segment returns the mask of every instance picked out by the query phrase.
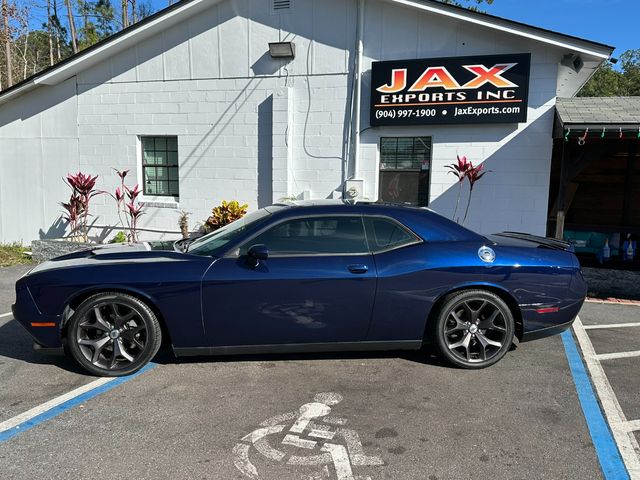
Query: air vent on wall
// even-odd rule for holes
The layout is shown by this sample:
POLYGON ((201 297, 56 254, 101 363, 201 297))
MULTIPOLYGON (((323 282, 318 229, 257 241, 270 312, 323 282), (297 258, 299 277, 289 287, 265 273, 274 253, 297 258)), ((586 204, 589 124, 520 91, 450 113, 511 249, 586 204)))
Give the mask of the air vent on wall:
POLYGON ((273 13, 285 13, 286 11, 291 9, 292 0, 272 0, 272 9, 273 13))

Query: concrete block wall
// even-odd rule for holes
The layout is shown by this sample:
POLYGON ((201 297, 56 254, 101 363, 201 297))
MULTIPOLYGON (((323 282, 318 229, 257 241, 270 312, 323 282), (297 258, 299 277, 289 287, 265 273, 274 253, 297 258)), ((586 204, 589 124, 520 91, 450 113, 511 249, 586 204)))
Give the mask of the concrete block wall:
MULTIPOLYGON (((178 209, 191 212, 192 223, 206 219, 212 206, 224 199, 239 199, 254 209, 285 197, 329 198, 341 190, 343 169, 365 181, 365 198, 378 199, 379 141, 383 136, 430 136, 433 140, 430 207, 451 217, 457 194, 456 181, 445 169, 460 153, 492 170, 477 186, 468 226, 483 232, 511 229, 544 234, 552 142, 551 133, 561 51, 531 41, 380 0, 367 0, 364 36, 365 55, 363 82, 361 156, 355 173, 352 165, 345 166, 352 86, 351 79, 355 41, 356 2, 340 0, 296 0, 290 13, 274 15, 267 0, 224 0, 199 14, 147 39, 55 87, 44 86, 0 108, 0 139, 3 143, 2 177, 20 178, 11 185, 0 179, 3 218, 0 224, 0 240, 30 240, 58 227, 59 203, 69 196, 59 177, 76 168, 100 176, 99 188, 113 192, 119 181, 112 168, 130 169, 130 181, 142 183, 139 137, 147 135, 177 135, 179 145, 180 199, 142 198, 150 203, 140 226, 153 230, 177 232, 178 209), (369 129, 370 63, 379 60, 532 52, 532 67, 529 122, 519 125, 447 126, 369 129), (48 192, 29 201, 26 225, 4 213, 19 184, 30 191, 19 163, 38 158, 36 170, 42 179, 39 190, 48 192), (288 39, 296 43, 296 58, 291 61, 274 60, 267 53, 267 42, 288 39), (19 136, 38 139, 41 154, 27 149, 36 147, 19 136), (7 167, 9 155, 21 160, 7 167)), ((93 208, 97 225, 115 226, 118 222, 114 202, 107 196, 96 197, 93 208)), ((144 238, 157 238, 164 234, 149 232, 144 238)))

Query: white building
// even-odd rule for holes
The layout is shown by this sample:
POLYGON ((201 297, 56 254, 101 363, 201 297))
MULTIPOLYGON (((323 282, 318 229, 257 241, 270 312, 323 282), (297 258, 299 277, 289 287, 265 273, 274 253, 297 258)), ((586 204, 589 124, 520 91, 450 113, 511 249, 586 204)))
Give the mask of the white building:
MULTIPOLYGON (((572 97, 612 51, 612 47, 426 0, 185 0, 0 94, 0 242, 60 237, 65 230, 60 202, 68 200, 69 190, 62 180, 67 173, 80 171, 100 175, 98 188, 113 191, 119 181, 112 168, 128 169, 145 191, 147 214, 141 219, 145 238, 178 234, 178 210, 192 212, 192 222, 206 219, 212 207, 224 199, 247 202, 253 210, 286 197, 309 198, 339 198, 347 190, 369 200, 392 197, 424 204, 447 216, 452 216, 458 192, 457 179, 444 168, 462 154, 492 171, 477 184, 467 226, 484 233, 507 230, 546 233, 555 97, 572 97), (504 54, 531 54, 525 122, 443 125, 433 118, 421 125, 370 127, 370 93, 382 91, 370 81, 373 61, 431 59, 504 54), (296 58, 271 58, 269 42, 293 42, 296 58)), ((114 201, 106 195, 93 199, 93 235, 114 235, 103 226, 119 227, 114 201)), ((444 98, 423 96, 415 100, 428 107, 444 98)), ((438 75, 429 79, 435 86, 443 79, 438 75)))

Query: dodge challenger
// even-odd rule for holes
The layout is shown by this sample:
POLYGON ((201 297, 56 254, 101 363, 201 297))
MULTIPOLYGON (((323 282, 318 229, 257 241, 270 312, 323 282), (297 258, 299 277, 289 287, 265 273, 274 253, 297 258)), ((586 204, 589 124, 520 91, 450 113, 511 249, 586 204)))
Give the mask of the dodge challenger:
POLYGON ((102 376, 123 376, 137 371, 152 359, 164 343, 177 355, 213 355, 246 353, 421 349, 428 342, 451 365, 472 370, 491 366, 504 357, 516 340, 521 342, 559 333, 570 326, 585 300, 586 288, 579 264, 569 244, 557 240, 511 232, 481 236, 425 208, 373 203, 326 202, 273 205, 252 213, 208 235, 192 241, 139 243, 102 246, 62 256, 38 265, 17 282, 13 315, 33 337, 36 350, 61 349, 90 373, 102 376))

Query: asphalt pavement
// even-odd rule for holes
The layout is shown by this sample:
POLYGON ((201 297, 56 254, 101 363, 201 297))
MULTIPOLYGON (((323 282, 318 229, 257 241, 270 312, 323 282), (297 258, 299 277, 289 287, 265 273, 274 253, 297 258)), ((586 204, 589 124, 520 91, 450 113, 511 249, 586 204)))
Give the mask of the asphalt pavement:
MULTIPOLYGON (((481 372, 452 369, 426 353, 405 353, 229 357, 177 360, 164 353, 147 372, 71 407, 0 444, 0 477, 4 479, 114 478, 287 479, 477 479, 597 479, 603 476, 560 336, 519 345, 498 364, 481 372), (299 428, 307 425, 308 436, 298 435, 299 428)), ((33 353, 30 338, 10 316, 0 318, 0 423, 96 379, 81 372, 71 360, 33 353)), ((640 418, 640 376, 636 374, 640 356, 607 362, 605 368, 629 420, 640 418)), ((581 314, 585 325, 640 320, 640 307, 586 305, 581 314)), ((619 351, 620 342, 640 343, 640 326, 612 334, 607 330, 590 330, 597 351, 619 351)), ((25 268, 0 270, 0 314, 10 311, 14 282, 25 268)))

